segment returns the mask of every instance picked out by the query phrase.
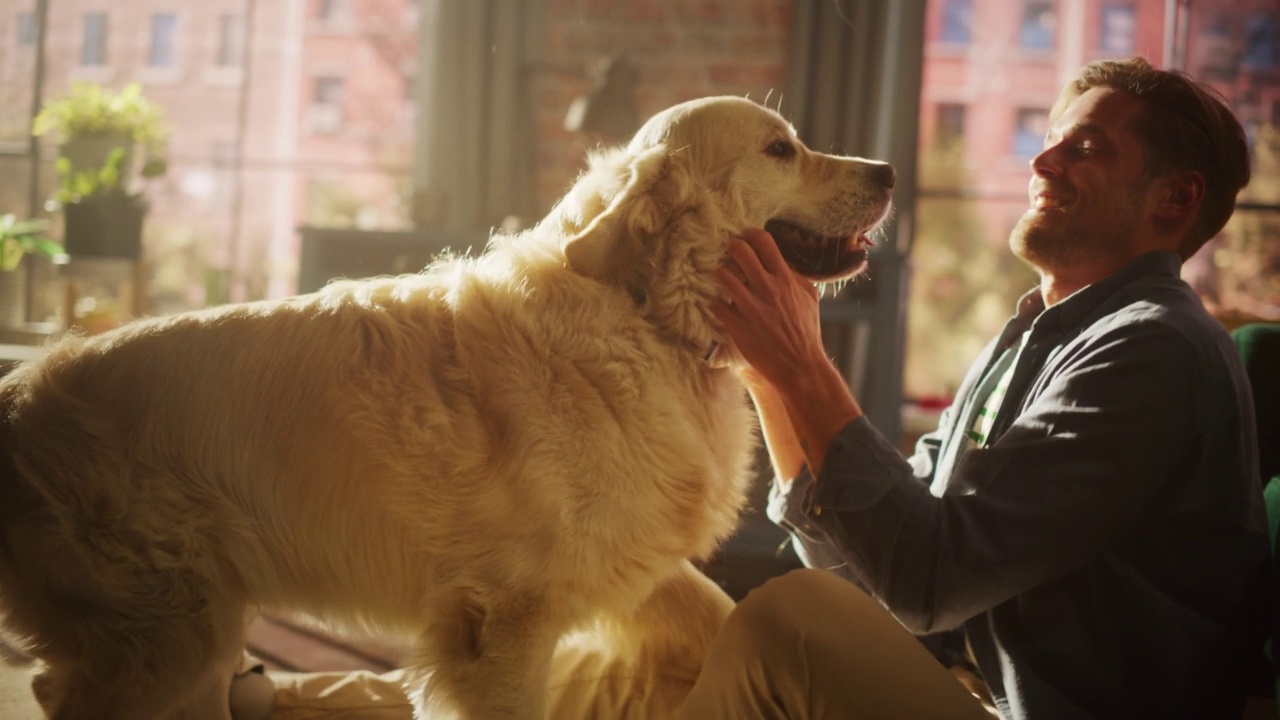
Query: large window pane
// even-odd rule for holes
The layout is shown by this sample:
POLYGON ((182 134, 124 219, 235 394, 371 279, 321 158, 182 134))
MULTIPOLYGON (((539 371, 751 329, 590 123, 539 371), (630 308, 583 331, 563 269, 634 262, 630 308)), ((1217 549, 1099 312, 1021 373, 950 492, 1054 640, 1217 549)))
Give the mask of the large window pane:
POLYGON ((1280 320, 1280 165, 1280 69, 1277 65, 1277 14, 1274 0, 1194 1, 1173 37, 1186 37, 1186 45, 1165 46, 1167 10, 1179 4, 1159 0, 1025 0, 1015 15, 1003 0, 972 0, 972 25, 984 29, 963 55, 944 36, 950 3, 942 0, 929 4, 930 17, 922 93, 918 225, 913 247, 904 395, 944 402, 955 390, 977 347, 998 332, 1020 293, 1033 286, 1037 278, 1012 257, 1006 242, 1010 230, 1027 205, 1028 161, 1042 148, 1048 112, 1064 80, 1088 60, 1141 54, 1159 66, 1167 59, 1220 90, 1246 127, 1253 155, 1253 181, 1240 197, 1240 210, 1226 229, 1186 265, 1184 274, 1222 321, 1230 326, 1254 318, 1280 320), (956 107, 968 109, 958 123, 956 107))
POLYGON ((1225 97, 1242 122, 1249 138, 1253 173, 1250 185, 1240 195, 1237 212, 1224 231, 1187 264, 1186 275, 1219 317, 1229 326, 1258 319, 1280 320, 1280 211, 1280 66, 1277 62, 1278 22, 1275 3, 1260 1, 1221 3, 1193 2, 1188 25, 1187 71, 1210 81, 1225 97))

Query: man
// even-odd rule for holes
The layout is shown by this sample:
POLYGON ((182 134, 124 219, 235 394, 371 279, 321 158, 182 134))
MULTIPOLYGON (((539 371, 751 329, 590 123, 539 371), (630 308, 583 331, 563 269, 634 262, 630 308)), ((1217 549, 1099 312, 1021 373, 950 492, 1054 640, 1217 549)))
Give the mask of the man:
POLYGON ((740 603, 709 657, 682 717, 982 717, 982 706, 881 611, 915 634, 962 629, 1000 718, 1240 718, 1250 672, 1268 628, 1268 552, 1248 383, 1232 342, 1178 275, 1181 264, 1224 226, 1249 175, 1247 146, 1240 125, 1214 94, 1184 75, 1135 59, 1088 64, 1058 98, 1042 152, 1031 161, 1030 205, 1010 236, 1010 249, 1039 272, 1041 282, 975 364, 935 433, 923 437, 908 461, 870 425, 821 345, 816 290, 791 274, 764 231, 749 231, 730 248, 717 315, 751 367, 743 371, 757 406, 777 476, 770 516, 790 530, 806 563, 850 575, 876 602, 831 573, 803 570, 773 581, 740 603))

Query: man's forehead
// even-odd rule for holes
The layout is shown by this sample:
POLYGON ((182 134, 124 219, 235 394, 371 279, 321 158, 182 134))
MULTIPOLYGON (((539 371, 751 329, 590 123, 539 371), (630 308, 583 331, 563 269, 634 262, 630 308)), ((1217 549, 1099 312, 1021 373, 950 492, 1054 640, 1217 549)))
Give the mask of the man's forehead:
POLYGON ((1116 137, 1133 134, 1133 120, 1142 107, 1140 99, 1127 92, 1107 87, 1091 88, 1074 99, 1064 107, 1063 112, 1054 119, 1050 129, 1050 136, 1060 137, 1074 130, 1093 132, 1116 137))

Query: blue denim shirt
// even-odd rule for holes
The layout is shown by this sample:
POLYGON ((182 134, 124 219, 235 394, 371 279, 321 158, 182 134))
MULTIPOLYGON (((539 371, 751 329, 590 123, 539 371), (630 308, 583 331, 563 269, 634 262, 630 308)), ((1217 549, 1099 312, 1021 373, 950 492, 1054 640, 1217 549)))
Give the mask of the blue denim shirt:
POLYGON ((1027 294, 1002 333, 985 348, 934 432, 923 437, 907 460, 862 417, 836 436, 816 483, 806 472, 787 485, 775 483, 768 514, 791 532, 803 560, 812 566, 837 569, 866 588, 912 632, 927 634, 961 627, 1002 714, 1008 718, 1239 718, 1250 671, 1269 627, 1269 548, 1259 480, 1252 404, 1246 375, 1228 335, 1179 276, 1180 258, 1174 253, 1154 252, 1045 310, 1037 290, 1027 294), (990 435, 983 445, 961 451, 978 386, 998 357, 1030 329, 990 435))

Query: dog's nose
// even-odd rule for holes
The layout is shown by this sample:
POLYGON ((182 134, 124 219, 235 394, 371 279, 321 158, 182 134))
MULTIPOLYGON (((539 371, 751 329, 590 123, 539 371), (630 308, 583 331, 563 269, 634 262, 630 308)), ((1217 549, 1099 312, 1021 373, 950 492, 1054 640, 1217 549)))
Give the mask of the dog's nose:
POLYGON ((887 189, 892 189, 896 181, 896 171, 891 164, 885 163, 876 168, 873 172, 873 178, 887 189))

